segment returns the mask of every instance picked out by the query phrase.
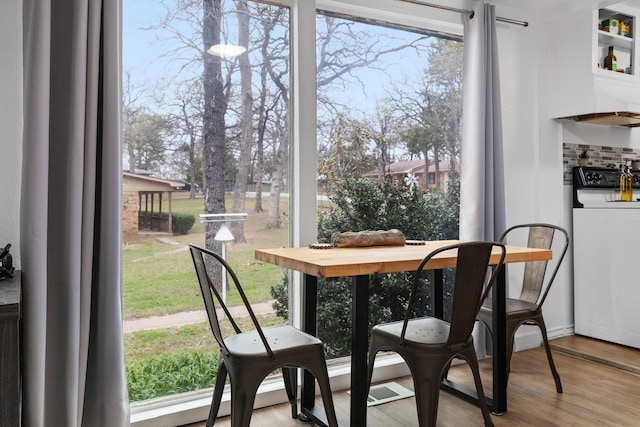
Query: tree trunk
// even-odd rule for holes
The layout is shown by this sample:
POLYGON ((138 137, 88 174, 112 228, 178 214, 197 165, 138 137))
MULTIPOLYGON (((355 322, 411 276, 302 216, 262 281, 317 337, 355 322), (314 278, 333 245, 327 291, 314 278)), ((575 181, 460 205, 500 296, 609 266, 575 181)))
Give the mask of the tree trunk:
MULTIPOLYGON (((264 144, 265 134, 268 118, 268 111, 266 107, 267 68, 264 64, 261 66, 260 77, 262 90, 260 94, 260 101, 258 107, 257 116, 259 121, 258 126, 258 131, 255 174, 255 191, 256 195, 254 212, 259 213, 263 212, 262 199, 262 183, 264 176, 264 144)), ((262 53, 263 57, 267 57, 267 48, 269 37, 265 37, 262 46, 262 53)))
MULTIPOLYGON (((204 189, 205 197, 205 214, 225 213, 225 205, 224 178, 226 153, 225 142, 225 112, 227 107, 224 95, 221 62, 222 58, 204 53, 203 57, 204 65, 203 77, 204 95, 203 137, 204 141, 204 180, 206 184, 204 189)), ((203 0, 204 19, 203 24, 203 53, 211 46, 220 43, 221 0, 203 0)), ((214 240, 221 223, 210 221, 206 226, 206 232, 205 243, 206 247, 219 253, 222 245, 214 240)))
POLYGON ((439 162, 440 163, 439 151, 438 149, 434 149, 434 154, 435 174, 435 179, 436 189, 439 190, 441 189, 440 168, 439 162))
POLYGON ((429 153, 425 152, 425 161, 424 176, 422 186, 423 189, 426 190, 429 188, 429 161, 428 154, 429 153))
POLYGON ((196 154, 197 136, 196 134, 185 105, 183 103, 182 108, 182 112, 183 118, 185 125, 189 138, 188 154, 189 160, 189 174, 190 188, 189 199, 195 199, 195 186, 196 164, 196 154))
POLYGON ((262 199, 262 183, 264 176, 264 124, 259 131, 259 135, 257 143, 257 154, 255 172, 255 201, 254 212, 259 213, 263 212, 262 199))
MULTIPOLYGON (((240 125, 241 129, 240 142, 240 148, 234 193, 233 208, 234 213, 245 213, 246 194, 250 163, 253 134, 252 111, 253 103, 252 90, 251 67, 248 54, 244 53, 238 57, 239 65, 241 92, 241 114, 240 125)), ((248 46, 249 36, 249 11, 245 0, 240 0, 235 2, 238 12, 238 42, 240 46, 248 46)), ((237 242, 242 243, 246 241, 244 234, 244 221, 236 221, 231 223, 231 230, 237 242)))
MULTIPOLYGON (((284 175, 284 169, 288 162, 288 147, 289 137, 288 128, 285 128, 282 134, 282 138, 279 144, 275 158, 275 170, 272 179, 267 225, 267 229, 280 228, 281 225, 279 205, 284 175)), ((289 123, 286 119, 284 122, 289 123)))

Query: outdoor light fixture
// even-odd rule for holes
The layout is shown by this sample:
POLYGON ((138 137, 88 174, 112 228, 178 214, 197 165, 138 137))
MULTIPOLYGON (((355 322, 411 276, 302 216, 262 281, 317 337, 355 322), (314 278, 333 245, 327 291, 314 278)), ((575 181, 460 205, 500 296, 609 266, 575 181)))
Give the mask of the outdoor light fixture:
MULTIPOLYGON (((222 259, 226 261, 226 243, 235 240, 233 235, 227 226, 223 223, 216 234, 213 240, 222 242, 221 255, 222 259)), ((226 269, 222 267, 222 285, 221 283, 222 291, 222 299, 226 304, 227 273, 226 269)))
POLYGON ((212 55, 222 57, 233 57, 238 56, 247 51, 246 47, 236 45, 228 44, 217 44, 210 47, 206 52, 212 55))
POLYGON ((223 223, 219 229, 214 238, 214 240, 219 241, 226 242, 235 240, 234 239, 234 237, 229 228, 224 224, 223 223))

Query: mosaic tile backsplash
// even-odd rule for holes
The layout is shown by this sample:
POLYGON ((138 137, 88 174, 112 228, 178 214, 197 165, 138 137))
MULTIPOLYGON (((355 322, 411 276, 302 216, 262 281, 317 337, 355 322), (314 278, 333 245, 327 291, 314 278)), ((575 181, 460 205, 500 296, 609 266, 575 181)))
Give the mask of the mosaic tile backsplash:
POLYGON ((584 148, 588 149, 589 155, 588 166, 605 167, 612 165, 629 164, 633 160, 640 159, 640 150, 629 148, 614 147, 579 144, 563 143, 563 164, 564 168, 563 175, 563 183, 566 185, 572 185, 572 168, 578 165, 578 157, 584 148))

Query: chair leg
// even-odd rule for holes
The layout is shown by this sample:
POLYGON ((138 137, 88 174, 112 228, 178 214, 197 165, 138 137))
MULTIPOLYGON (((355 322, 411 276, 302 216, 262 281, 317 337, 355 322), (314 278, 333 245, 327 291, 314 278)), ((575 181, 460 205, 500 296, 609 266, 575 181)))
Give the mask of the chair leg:
POLYGON ((252 415, 256 393, 261 381, 255 381, 252 376, 251 378, 246 377, 236 378, 232 376, 231 381, 231 427, 249 427, 252 415))
MULTIPOLYGON (((506 358, 507 364, 507 382, 509 375, 510 371, 510 367, 511 357, 513 353, 513 347, 515 330, 514 332, 507 324, 507 332, 506 330, 507 338, 506 346, 507 352, 506 358)), ((486 328, 489 332, 492 342, 494 338, 492 326, 490 324, 486 323, 482 320, 480 321, 486 328)))
POLYGON ((485 423, 485 427, 493 427, 494 425, 489 412, 479 372, 479 365, 475 354, 475 350, 473 348, 472 351, 468 353, 466 359, 468 364, 471 369, 474 379, 476 390, 478 396, 478 400, 482 413, 485 423))
POLYGON ((440 372, 428 372, 436 370, 432 366, 422 366, 418 367, 414 366, 412 370, 414 383, 415 396, 417 409, 418 421, 420 427, 435 427, 436 423, 439 400, 440 384, 440 372))
POLYGON ((329 427, 338 427, 337 416, 336 414, 332 396, 326 363, 324 359, 324 354, 323 352, 311 372, 316 379, 319 387, 327 420, 329 427))
POLYGON ((376 337, 372 333, 371 339, 371 343, 369 348, 368 357, 368 392, 371 386, 371 385, 374 366, 376 355, 379 350, 378 346, 374 346, 376 342, 376 337))
POLYGON ((216 419, 225 385, 226 381, 227 373, 227 369, 223 358, 219 357, 219 362, 214 389, 210 411, 206 426, 211 427, 215 424, 215 419, 216 419))
POLYGON ((287 367, 282 367, 283 378, 288 399, 291 405, 292 418, 296 419, 298 417, 297 402, 297 368, 287 367))
POLYGON ((515 334, 517 329, 517 325, 515 329, 509 325, 507 325, 506 335, 507 333, 506 342, 506 349, 507 353, 506 355, 507 371, 506 369, 507 377, 507 383, 508 381, 511 369, 511 361, 513 354, 514 350, 514 346, 515 334))
POLYGON ((551 351, 550 346, 548 340, 546 327, 544 321, 541 317, 538 325, 541 331, 544 345, 550 367, 555 382, 556 388, 557 393, 563 393, 560 377, 557 371, 553 360, 551 351))

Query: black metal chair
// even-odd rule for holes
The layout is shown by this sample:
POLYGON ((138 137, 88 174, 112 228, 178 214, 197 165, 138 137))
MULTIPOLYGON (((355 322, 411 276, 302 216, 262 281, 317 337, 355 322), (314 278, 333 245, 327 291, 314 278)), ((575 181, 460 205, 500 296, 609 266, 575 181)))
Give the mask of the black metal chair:
POLYGON ((433 251, 421 263, 416 272, 404 320, 390 323, 377 325, 372 329, 369 356, 369 385, 371 381, 376 354, 381 351, 392 351, 398 353, 406 362, 410 369, 413 378, 419 426, 435 426, 436 422, 441 379, 445 376, 451 361, 455 358, 461 358, 467 362, 472 370, 479 402, 486 426, 493 426, 486 401, 480 377, 478 363, 472 335, 476 316, 503 263, 506 251, 504 245, 492 242, 471 242, 452 245, 433 251), (457 250, 457 261, 453 291, 451 322, 429 316, 414 318, 416 294, 422 282, 421 278, 425 265, 434 257, 447 250, 457 250), (489 276, 491 254, 494 249, 498 249, 500 256, 491 275, 489 276))
POLYGON ((231 426, 236 427, 247 427, 250 423, 256 393, 260 384, 269 373, 281 367, 287 395, 291 405, 292 417, 297 419, 297 368, 305 368, 317 379, 329 425, 333 427, 338 427, 332 398, 322 341, 289 325, 261 328, 235 273, 224 259, 216 253, 191 244, 190 249, 212 331, 221 351, 209 417, 207 423, 207 427, 214 426, 228 374, 230 379, 231 393, 231 426), (222 268, 224 273, 231 277, 231 285, 235 286, 253 323, 253 330, 241 331, 214 284, 222 282, 222 273, 218 280, 212 280, 211 275, 207 273, 207 262, 218 263, 222 268), (235 335, 224 337, 221 330, 219 316, 215 306, 220 307, 235 331, 235 335))
MULTIPOLYGON (((519 298, 507 298, 506 306, 507 361, 509 368, 513 351, 514 337, 516 332, 521 325, 536 325, 540 329, 549 364, 554 378, 557 392, 562 393, 561 381, 553 360, 548 340, 546 328, 542 312, 542 307, 567 251, 569 244, 568 233, 562 228, 551 224, 539 223, 533 223, 513 226, 504 232, 500 239, 501 243, 544 249, 551 249, 555 235, 559 235, 563 238, 555 247, 562 248, 551 264, 547 261, 525 262, 522 287, 519 298), (553 266, 548 281, 544 281, 549 266, 553 266)), ((492 310, 493 302, 491 298, 487 298, 478 314, 478 319, 484 323, 492 334, 492 310)))

